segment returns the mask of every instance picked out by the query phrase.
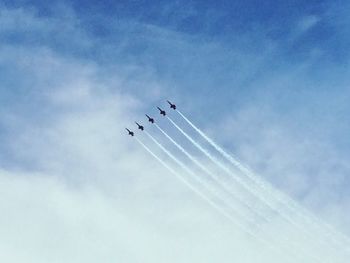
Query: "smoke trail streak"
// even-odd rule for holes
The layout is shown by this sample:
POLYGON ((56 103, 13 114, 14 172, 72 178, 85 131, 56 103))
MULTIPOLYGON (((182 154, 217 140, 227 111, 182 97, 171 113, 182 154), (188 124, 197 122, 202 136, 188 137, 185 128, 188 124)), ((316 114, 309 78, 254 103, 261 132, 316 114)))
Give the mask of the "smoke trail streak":
POLYGON ((254 196, 261 201, 272 210, 276 211, 276 209, 272 206, 271 206, 269 201, 265 200, 266 199, 262 197, 255 191, 246 183, 239 177, 235 175, 233 175, 229 168, 228 168, 224 165, 218 160, 214 157, 205 149, 200 145, 181 128, 169 117, 167 115, 167 118, 184 136, 197 148, 209 158, 212 162, 218 166, 228 174, 232 176, 232 177, 236 182, 242 186, 250 193, 254 196))
MULTIPOLYGON (((265 245, 269 249, 279 254, 284 257, 286 257, 283 253, 271 243, 261 238, 247 228, 242 224, 238 222, 229 214, 208 197, 202 192, 196 188, 182 176, 176 172, 155 154, 143 143, 139 139, 135 137, 135 138, 140 145, 156 159, 182 182, 189 188, 204 200, 216 210, 219 212, 244 232, 257 241, 265 245)), ((185 165, 174 156, 167 150, 151 135, 145 130, 146 135, 172 159, 176 163, 181 167, 188 173, 194 177, 198 181, 203 184, 202 180, 196 175, 185 165)), ((291 259, 287 257, 284 260, 290 261, 291 259)), ((291 256, 294 257, 294 255, 291 256)))
MULTIPOLYGON (((247 208, 254 214, 255 214, 263 219, 268 222, 271 222, 271 219, 266 217, 266 216, 259 212, 255 210, 254 209, 250 204, 246 202, 246 200, 239 195, 232 191, 226 184, 222 183, 219 177, 218 177, 209 170, 201 163, 190 154, 160 127, 158 126, 160 125, 155 124, 156 127, 181 151, 194 163, 204 172, 207 174, 218 184, 227 192, 231 195, 237 200, 241 203, 247 208)), ((227 201, 225 202, 229 203, 231 202, 227 201)))
POLYGON ((306 223, 315 230, 315 228, 322 231, 324 235, 331 238, 333 242, 342 247, 349 252, 350 250, 350 242, 349 238, 345 236, 341 233, 333 229, 333 227, 316 217, 297 203, 292 199, 283 193, 274 188, 273 186, 256 175, 248 168, 242 164, 237 160, 225 151, 198 128, 185 116, 177 109, 178 114, 198 133, 210 144, 225 158, 235 166, 252 181, 258 186, 264 190, 272 197, 286 207, 287 207, 297 215, 307 221, 306 223), (348 244, 348 247, 340 242, 337 238, 341 238, 344 243, 348 244), (326 228, 328 233, 325 233, 323 228, 321 226, 326 228), (318 226, 314 225, 317 221, 318 226))
MULTIPOLYGON (((291 218, 283 213, 280 209, 276 207, 269 201, 264 197, 259 194, 256 189, 252 189, 250 185, 249 185, 236 175, 232 174, 231 170, 224 165, 214 157, 205 149, 200 145, 191 137, 176 124, 171 118, 167 116, 167 118, 185 137, 197 148, 203 153, 214 163, 218 166, 228 174, 239 184, 247 191, 260 201, 263 203, 273 211, 277 212, 282 218, 299 230, 302 231, 306 238, 312 238, 306 230, 304 229, 291 218)), ((314 258, 314 260, 318 261, 320 260, 312 255, 308 255, 314 258)), ((299 247, 298 245, 293 242, 293 247, 299 247)), ((306 250, 304 253, 309 254, 306 250)), ((300 249, 304 250, 303 248, 300 249)))
MULTIPOLYGON (((172 154, 163 146, 151 135, 146 131, 145 130, 145 134, 164 152, 178 165, 182 168, 196 180, 196 181, 205 186, 205 188, 216 195, 218 195, 218 193, 213 190, 211 186, 210 186, 202 179, 198 176, 188 167, 179 160, 172 154)), ((231 219, 232 221, 232 218, 231 219)))
POLYGON ((228 219, 231 221, 235 222, 234 218, 227 213, 204 194, 199 190, 197 188, 193 187, 191 183, 186 180, 185 178, 175 171, 162 160, 155 154, 143 143, 137 138, 135 138, 138 143, 148 152, 157 160, 167 169, 174 175, 191 190, 194 192, 204 200, 210 204, 214 209, 218 211, 228 219))
MULTIPOLYGON (((285 214, 279 208, 275 206, 263 196, 240 178, 236 175, 232 174, 231 170, 224 165, 214 157, 205 149, 200 145, 182 129, 173 121, 170 117, 166 116, 169 121, 188 139, 191 143, 203 153, 214 163, 227 173, 229 175, 239 184, 247 191, 250 193, 272 210, 277 212, 282 218, 299 230, 304 234, 305 238, 309 238, 313 239, 313 236, 310 235, 309 232, 292 219, 292 218, 285 214)), ((309 256, 314 257, 315 261, 320 261, 315 257, 311 255, 309 256)), ((298 246, 297 244, 293 244, 294 246, 298 246)), ((308 252, 304 252, 308 254, 308 252)))
MULTIPOLYGON (((189 174, 198 182, 202 185, 208 190, 216 195, 218 195, 207 183, 194 173, 193 171, 180 161, 172 154, 166 149, 151 135, 146 131, 145 130, 145 134, 164 152, 177 164, 182 168, 189 174)), ((239 223, 231 216, 226 212, 221 209, 220 208, 221 213, 222 213, 228 218, 232 221, 247 233, 251 236, 255 238, 259 238, 255 236, 255 234, 248 229, 246 227, 239 223)), ((237 213, 236 210, 235 213, 237 213)))
MULTIPOLYGON (((174 156, 166 149, 151 135, 145 130, 145 134, 164 152, 176 163, 181 167, 189 174, 198 182, 211 192, 222 200, 219 194, 209 185, 198 176, 189 168, 174 156)), ((217 205, 211 200, 206 196, 204 196, 217 206, 216 207, 220 208, 220 212, 224 214, 228 218, 237 226, 246 233, 261 243, 265 245, 271 250, 278 253, 285 258, 286 255, 281 252, 276 246, 275 244, 265 240, 240 223, 235 220, 225 211, 217 205)), ((299 261, 298 257, 301 257, 301 255, 291 254, 288 248, 286 248, 279 243, 280 249, 284 250, 284 253, 288 253, 291 258, 287 257, 286 260, 290 261, 293 258, 299 261)), ((241 213, 232 207, 234 213, 235 213, 242 217, 241 213)), ((250 221, 249 218, 245 217, 245 221, 246 220, 250 221)), ((269 236, 267 233, 264 234, 269 236)))

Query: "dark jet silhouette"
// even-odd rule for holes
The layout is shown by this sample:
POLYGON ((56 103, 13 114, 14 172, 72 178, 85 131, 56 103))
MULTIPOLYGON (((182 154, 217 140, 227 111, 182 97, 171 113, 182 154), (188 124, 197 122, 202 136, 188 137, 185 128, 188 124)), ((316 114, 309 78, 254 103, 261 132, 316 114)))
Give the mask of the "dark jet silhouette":
POLYGON ((138 128, 139 129, 143 131, 144 129, 144 127, 136 122, 135 123, 137 124, 138 128))
POLYGON ((166 116, 166 112, 160 108, 158 107, 157 107, 160 112, 161 115, 166 116))
POLYGON ((169 102, 170 108, 171 108, 175 110, 176 110, 176 105, 167 100, 168 104, 169 102))
POLYGON ((134 132, 130 131, 129 129, 125 128, 128 132, 128 135, 134 136, 134 132))
POLYGON ((146 114, 146 118, 147 117, 149 122, 154 123, 155 122, 153 118, 152 118, 146 114))

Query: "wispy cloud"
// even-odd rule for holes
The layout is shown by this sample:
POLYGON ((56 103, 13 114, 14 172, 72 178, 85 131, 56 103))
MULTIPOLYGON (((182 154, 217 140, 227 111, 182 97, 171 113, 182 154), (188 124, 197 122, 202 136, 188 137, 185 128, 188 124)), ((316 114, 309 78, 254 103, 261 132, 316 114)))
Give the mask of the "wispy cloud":
POLYGON ((317 25, 317 24, 320 20, 320 18, 314 15, 310 15, 302 18, 299 22, 297 26, 297 30, 298 30, 300 34, 303 33, 304 33, 310 30, 315 26, 317 25))

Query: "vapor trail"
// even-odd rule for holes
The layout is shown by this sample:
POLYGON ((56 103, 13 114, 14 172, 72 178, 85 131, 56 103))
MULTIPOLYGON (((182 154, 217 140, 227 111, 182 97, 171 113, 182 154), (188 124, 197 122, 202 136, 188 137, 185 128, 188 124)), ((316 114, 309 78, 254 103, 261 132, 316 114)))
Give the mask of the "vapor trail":
MULTIPOLYGON (((280 254, 281 256, 285 257, 285 260, 290 261, 291 259, 283 254, 279 249, 275 247, 275 245, 265 240, 258 236, 244 225, 240 223, 208 197, 202 192, 196 188, 182 176, 176 172, 155 154, 144 144, 137 138, 135 137, 138 143, 156 159, 166 168, 172 173, 189 188, 204 200, 215 209, 228 219, 239 228, 244 232, 257 241, 265 245, 269 249, 280 254)), ((208 188, 207 184, 184 164, 180 161, 174 156, 166 149, 151 135, 145 130, 145 134, 164 152, 176 163, 181 167, 201 184, 205 186, 208 190, 212 191, 211 187, 208 188)), ((291 256, 294 257, 294 255, 291 256)))
MULTIPOLYGON (((235 221, 232 216, 231 216, 211 200, 204 194, 199 190, 196 188, 182 176, 165 163, 163 160, 154 153, 142 142, 137 138, 135 138, 138 143, 149 153, 157 160, 167 169, 174 175, 191 190, 194 192, 204 200, 210 204, 214 209, 218 211, 228 219, 231 221, 235 222, 235 221)), ((169 152, 170 156, 172 155, 169 152)), ((166 150, 164 149, 162 148, 162 150, 166 150)), ((167 150, 166 153, 168 154, 167 150)))
MULTIPOLYGON (((180 161, 163 146, 151 135, 145 130, 145 134, 159 147, 176 163, 181 167, 198 182, 207 189, 227 204, 224 198, 222 198, 220 194, 216 191, 204 180, 193 172, 193 171, 180 161)), ((237 226, 241 228, 245 232, 254 238, 268 246, 271 249, 280 253, 281 252, 274 243, 269 242, 257 235, 248 228, 233 218, 225 211, 221 208, 221 213, 225 213, 224 215, 230 219, 237 226)), ((250 218, 243 215, 233 207, 229 204, 230 208, 233 209, 234 213, 235 213, 244 218, 244 220, 249 221, 255 225, 255 222, 251 221, 250 218)), ((280 244, 282 250, 289 254, 290 251, 282 245, 280 244)), ((290 257, 294 258, 302 256, 298 254, 290 254, 290 257)), ((308 253, 306 255, 314 260, 316 259, 311 255, 307 255, 308 253)), ((264 233, 266 235, 271 238, 270 234, 264 233)), ((294 243, 293 247, 299 250, 294 243)), ((205 197, 210 200, 206 195, 205 197)), ((318 262, 317 258, 315 262, 318 262)), ((212 200, 210 201, 215 204, 212 200)))
MULTIPOLYGON (((190 142, 210 159, 214 163, 227 173, 229 175, 239 184, 247 191, 273 211, 277 212, 282 218, 299 230, 305 235, 305 238, 310 237, 312 238, 307 231, 296 222, 290 217, 282 212, 279 208, 274 206, 274 205, 258 192, 236 175, 232 174, 231 170, 228 168, 214 157, 205 149, 199 144, 181 128, 173 121, 170 117, 166 116, 169 121, 187 138, 190 142)), ((310 255, 309 256, 314 258, 314 260, 319 261, 317 258, 307 252, 304 252, 310 255)), ((297 244, 293 244, 293 246, 298 246, 297 244)))
MULTIPOLYGON (((241 203, 247 208, 254 214, 255 214, 268 222, 271 222, 271 219, 266 217, 266 216, 259 212, 255 210, 254 209, 246 200, 236 193, 224 183, 222 183, 221 179, 213 173, 189 153, 170 136, 161 128, 155 122, 155 125, 161 133, 167 137, 178 149, 182 152, 194 163, 204 172, 208 175, 221 187, 228 193, 241 203)), ((229 205, 230 203, 231 202, 225 200, 229 205)), ((231 204, 230 207, 232 208, 231 204)))
POLYGON ((285 207, 287 207, 296 215, 303 218, 303 221, 308 224, 311 228, 319 230, 323 232, 323 234, 332 239, 333 242, 342 247, 347 251, 350 251, 350 242, 349 238, 345 236, 341 233, 337 231, 335 231, 333 227, 323 222, 301 206, 294 200, 289 197, 276 189, 271 185, 256 175, 248 168, 242 164, 218 145, 203 132, 197 127, 185 116, 178 110, 176 110, 181 117, 198 133, 211 145, 228 161, 235 166, 245 175, 258 186, 262 189, 273 198, 279 202, 285 207), (343 242, 347 244, 347 246, 340 242, 338 238, 342 239, 343 242), (322 226, 328 230, 326 233, 325 233, 323 228, 320 227, 322 226), (314 225, 317 221, 318 226, 314 225))
POLYGON ((257 192, 253 190, 250 186, 239 177, 236 175, 232 174, 231 170, 214 157, 205 149, 199 144, 181 128, 169 117, 167 115, 167 118, 184 136, 197 148, 209 158, 212 162, 218 166, 234 179, 237 183, 241 185, 244 189, 250 193, 267 206, 272 210, 278 212, 270 203, 269 201, 265 200, 265 198, 260 196, 257 192))
MULTIPOLYGON (((179 160, 171 153, 160 143, 150 134, 146 131, 145 130, 145 134, 164 152, 177 164, 182 168, 198 182, 202 185, 208 190, 218 196, 218 193, 200 177, 198 176, 189 168, 179 160)), ((234 218, 221 208, 216 205, 214 206, 218 207, 216 209, 220 208, 220 212, 233 222, 252 237, 259 239, 256 235, 244 226, 236 221, 234 218)), ((214 203, 210 198, 206 197, 206 199, 210 200, 210 203, 214 203)), ((219 198, 221 199, 220 195, 219 198)), ((236 210, 235 213, 237 213, 236 210)))

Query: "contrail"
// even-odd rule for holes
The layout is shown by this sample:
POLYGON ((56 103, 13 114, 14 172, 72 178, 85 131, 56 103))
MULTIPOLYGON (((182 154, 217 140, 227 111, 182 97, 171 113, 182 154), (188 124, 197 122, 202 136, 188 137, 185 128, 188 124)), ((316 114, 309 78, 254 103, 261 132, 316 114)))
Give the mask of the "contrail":
MULTIPOLYGON (((195 174, 192 170, 179 160, 171 153, 157 140, 150 134, 146 131, 145 130, 145 134, 164 152, 177 164, 182 168, 189 174, 198 182, 202 185, 208 190, 213 193, 217 196, 219 195, 213 188, 200 177, 195 174)), ((220 197, 218 198, 222 200, 222 198, 220 197)), ((238 212, 236 211, 234 212, 238 214, 238 212)), ((231 216, 229 217, 232 219, 233 219, 231 216)))
MULTIPOLYGON (((161 133, 163 133, 177 148, 181 151, 194 163, 204 172, 208 175, 227 192, 231 195, 237 200, 241 203, 247 208, 254 214, 255 214, 263 219, 268 222, 271 222, 271 220, 261 213, 255 210, 254 209, 250 204, 246 202, 246 200, 239 195, 232 191, 226 184, 222 183, 219 177, 218 177, 209 170, 206 167, 190 154, 160 127, 155 122, 155 125, 161 133)), ((227 201, 225 202, 229 203, 231 202, 227 201)))
MULTIPOLYGON (((145 134, 164 152, 176 163, 195 179, 198 182, 202 185, 208 190, 216 195, 218 195, 218 193, 214 190, 203 180, 193 172, 193 171, 180 161, 163 146, 150 134, 146 131, 145 130, 145 134)), ((232 221, 243 230, 251 236, 255 238, 259 239, 256 235, 244 226, 236 221, 232 216, 227 213, 227 212, 220 208, 220 212, 223 214, 232 221)), ((207 196, 206 199, 210 200, 211 204, 215 202, 211 201, 207 196)), ((235 213, 239 214, 236 210, 235 213)), ((214 206, 218 207, 217 205, 214 206)))
MULTIPOLYGON (((272 210, 277 212, 280 216, 295 227, 300 230, 306 235, 308 235, 308 233, 288 216, 283 213, 277 208, 275 207, 268 201, 258 193, 255 191, 246 183, 239 177, 233 175, 231 171, 219 161, 213 157, 210 153, 195 141, 173 121, 170 117, 166 116, 169 121, 193 144, 202 152, 213 162, 221 168, 227 173, 232 176, 232 178, 242 186, 250 193, 263 203, 272 210)), ((306 254, 310 254, 308 255, 318 262, 319 260, 317 258, 305 251, 306 254)), ((293 244, 294 248, 299 246, 297 244, 293 244)), ((265 218, 265 216, 262 217, 265 218)), ((270 221, 270 219, 267 220, 270 221)), ((303 247, 302 250, 304 250, 303 247)))
MULTIPOLYGON (((215 195, 220 199, 225 202, 219 194, 209 185, 203 180, 198 176, 189 168, 174 156, 166 149, 151 135, 145 130, 146 135, 159 147, 175 162, 181 167, 189 174, 198 182, 215 195)), ((220 212, 225 214, 224 215, 228 218, 237 226, 241 228, 245 232, 254 238, 263 243, 276 252, 281 253, 280 249, 277 249, 275 245, 258 236, 248 228, 235 220, 228 213, 218 206, 206 196, 204 197, 209 200, 216 205, 216 207, 220 208, 220 212)), ((289 254, 292 258, 301 257, 298 253, 296 254, 290 254, 289 249, 284 247, 283 245, 279 244, 282 250, 289 254)), ((248 218, 243 215, 233 207, 231 205, 230 207, 235 213, 244 218, 244 220, 249 221, 254 224, 256 224, 248 218)), ((315 260, 315 258, 311 255, 306 252, 307 256, 315 260)), ((293 247, 298 251, 299 249, 293 243, 293 247)), ((264 234, 269 236, 271 238, 270 234, 264 233, 264 234)), ((317 258, 315 262, 318 262, 317 258)), ((301 252, 304 254, 305 252, 301 252)))
MULTIPOLYGON (((216 210, 228 219, 239 228, 244 232, 254 239, 263 244, 269 249, 276 252, 282 256, 287 260, 293 262, 289 257, 285 257, 285 255, 271 243, 261 238, 254 233, 236 220, 229 214, 209 198, 202 192, 196 188, 189 182, 185 178, 175 171, 162 160, 154 153, 143 143, 139 139, 135 137, 136 141, 149 153, 174 175, 191 190, 195 193, 205 201, 216 210)), ((175 162, 180 166, 188 173, 195 177, 195 178, 199 178, 185 165, 175 157, 167 150, 151 135, 145 130, 146 135, 159 147, 175 162)), ((203 185, 202 180, 199 180, 203 185)), ((294 257, 294 255, 291 256, 294 257)))
POLYGON ((308 211, 298 204, 292 199, 283 193, 277 190, 267 182, 255 175, 250 169, 246 167, 233 157, 224 150, 212 140, 203 132, 198 128, 185 116, 178 110, 176 110, 181 117, 198 133, 211 145, 225 158, 236 167, 252 181, 257 185, 268 193, 271 197, 275 199, 283 205, 291 210, 297 215, 303 218, 305 223, 306 223, 315 230, 315 228, 323 232, 323 234, 331 238, 333 242, 349 251, 350 243, 349 238, 345 236, 341 233, 337 231, 331 226, 323 222, 318 218, 313 215, 308 211), (320 228, 320 224, 328 230, 328 234, 324 232, 324 228, 320 228), (338 238, 342 239, 344 243, 348 244, 348 246, 341 243, 338 238), (319 227, 316 226, 314 220, 318 223, 319 227), (312 222, 311 217, 313 220, 312 222))
POLYGON ((149 153, 157 160, 167 169, 174 175, 191 190, 194 192, 204 200, 210 204, 214 209, 218 211, 228 219, 231 221, 235 222, 234 218, 227 213, 221 208, 217 205, 204 194, 185 179, 185 178, 175 171, 169 166, 160 158, 154 153, 142 142, 137 138, 135 138, 138 143, 149 153))
MULTIPOLYGON (((304 209, 296 204, 295 201, 289 198, 273 188, 260 179, 259 177, 255 175, 247 168, 227 153, 204 133, 179 111, 177 111, 184 120, 192 127, 220 153, 233 164, 251 180, 262 189, 266 191, 271 201, 268 201, 260 195, 260 200, 264 199, 264 203, 268 205, 272 209, 277 212, 287 221, 300 230, 305 234, 305 238, 308 238, 312 240, 316 240, 316 242, 323 245, 327 245, 328 249, 339 251, 339 246, 343 248, 342 250, 348 252, 350 247, 343 244, 348 242, 345 236, 343 239, 344 243, 340 242, 337 238, 337 233, 333 231, 331 233, 323 231, 325 230, 319 226, 315 226, 315 222, 311 221, 310 217, 304 214, 310 214, 304 209), (282 206, 293 211, 293 215, 298 215, 303 218, 302 225, 296 221, 277 206, 276 201, 271 200, 276 200, 284 205, 282 206), (321 240, 313 235, 316 234, 320 236, 321 240), (333 245, 328 244, 330 240, 333 245), (304 226, 307 222, 308 227, 304 226), (326 235, 329 239, 325 238, 326 235)), ((207 154, 209 152, 199 145, 196 142, 194 145, 212 160, 214 159, 222 169, 222 165, 215 158, 211 159, 207 154)), ((168 118, 177 129, 193 143, 195 141, 169 118, 168 118)), ((320 220, 313 216, 315 221, 319 222, 320 220)), ((260 191, 254 187, 256 193, 260 191)))
POLYGON ((205 149, 193 139, 169 117, 167 115, 167 118, 184 136, 197 148, 203 153, 214 163, 218 166, 228 174, 239 184, 246 190, 262 202, 272 210, 278 212, 279 212, 276 208, 271 205, 269 201, 268 201, 263 197, 262 197, 255 191, 245 182, 239 177, 237 175, 233 175, 230 169, 228 168, 214 157, 205 149))

